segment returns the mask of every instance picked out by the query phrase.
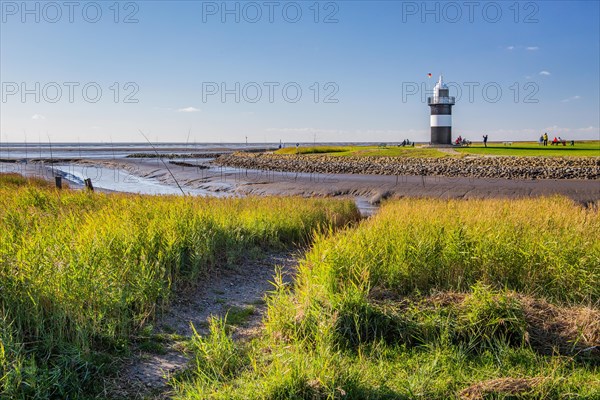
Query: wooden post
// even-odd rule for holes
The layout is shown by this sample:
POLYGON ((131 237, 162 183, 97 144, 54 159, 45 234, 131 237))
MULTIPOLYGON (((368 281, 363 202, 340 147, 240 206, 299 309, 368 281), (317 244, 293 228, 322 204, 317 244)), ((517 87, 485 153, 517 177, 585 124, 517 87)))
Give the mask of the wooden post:
POLYGON ((55 185, 57 189, 62 189, 62 177, 58 176, 55 176, 55 185))
POLYGON ((85 186, 88 190, 93 191, 94 191, 94 189, 92 183, 91 178, 88 178, 84 180, 85 186))

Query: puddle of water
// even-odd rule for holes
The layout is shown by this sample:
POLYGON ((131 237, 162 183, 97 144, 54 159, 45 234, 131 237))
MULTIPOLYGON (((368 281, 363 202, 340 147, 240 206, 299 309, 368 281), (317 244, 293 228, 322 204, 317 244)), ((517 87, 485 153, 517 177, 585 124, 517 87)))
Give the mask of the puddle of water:
POLYGON ((379 207, 378 205, 374 205, 370 203, 368 199, 361 197, 356 197, 355 202, 362 216, 366 218, 371 216, 375 214, 377 211, 379 207))
MULTIPOLYGON (((91 178, 94 187, 114 191, 140 194, 163 195, 180 195, 181 191, 178 187, 165 184, 153 179, 135 176, 121 169, 113 169, 94 166, 68 165, 56 165, 52 167, 56 173, 65 179, 80 185, 84 185, 84 179, 91 178)), ((223 196, 223 193, 217 193, 207 190, 182 187, 185 194, 204 196, 223 196)))
MULTIPOLYGON (((177 186, 162 183, 155 179, 149 178, 145 178, 133 175, 124 170, 94 166, 71 164, 53 166, 54 173, 75 184, 83 186, 85 179, 90 178, 93 184, 96 188, 119 192, 155 195, 181 195, 181 191, 177 186)), ((223 197, 228 195, 226 192, 230 185, 217 182, 212 182, 210 185, 214 190, 195 188, 182 187, 185 194, 201 196, 208 196, 223 197), (221 190, 221 192, 214 191, 221 190)), ((357 196, 354 200, 361 214, 365 218, 374 215, 378 210, 379 206, 371 204, 367 198, 357 196)), ((228 172, 239 172, 240 170, 233 168, 223 168, 223 173, 228 172)), ((221 169, 218 166, 212 173, 220 173, 221 169)))

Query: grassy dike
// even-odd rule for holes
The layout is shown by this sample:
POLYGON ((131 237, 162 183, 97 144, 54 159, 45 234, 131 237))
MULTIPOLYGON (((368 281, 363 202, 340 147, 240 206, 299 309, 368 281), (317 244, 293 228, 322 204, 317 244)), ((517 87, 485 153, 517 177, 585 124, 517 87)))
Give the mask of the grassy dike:
POLYGON ((194 367, 173 382, 177 399, 442 399, 525 398, 529 399, 600 398, 600 340, 600 212, 598 203, 584 208, 562 197, 540 199, 455 201, 409 199, 387 203, 376 216, 354 228, 318 238, 302 263, 293 288, 281 284, 269 299, 264 334, 248 344, 232 342, 223 320, 212 320, 210 337, 193 339, 194 367))
POLYGON ((309 146, 297 148, 293 146, 280 149, 274 152, 276 154, 299 155, 322 154, 344 157, 389 157, 422 158, 458 157, 466 155, 518 156, 525 157, 600 157, 600 141, 577 141, 574 146, 553 145, 543 146, 536 142, 509 142, 505 144, 491 141, 486 147, 481 143, 477 142, 468 147, 452 146, 450 152, 422 145, 401 147, 395 145, 385 146, 364 146, 358 145, 336 146, 309 146))
POLYGON ((275 249, 308 243, 315 232, 327 232, 360 218, 353 202, 294 198, 259 198, 227 199, 87 193, 67 190, 57 191, 43 181, 0 174, 0 398, 20 399, 51 398, 89 398, 102 383, 102 374, 114 368, 114 360, 127 354, 130 338, 165 305, 176 287, 210 277, 211 271, 275 249))
POLYGON ((556 157, 600 157, 600 141, 577 141, 574 146, 553 145, 543 146, 536 142, 514 142, 509 145, 505 145, 501 143, 488 143, 487 147, 480 143, 476 143, 468 147, 461 147, 454 149, 458 152, 463 154, 482 155, 511 156, 533 156, 556 157))
POLYGON ((449 154, 434 148, 424 148, 421 146, 414 147, 410 146, 404 147, 390 146, 310 146, 308 147, 288 147, 280 149, 274 152, 275 154, 292 155, 299 154, 303 155, 318 154, 323 154, 342 157, 352 157, 356 156, 363 157, 402 157, 415 158, 428 157, 433 158, 448 157, 449 154))

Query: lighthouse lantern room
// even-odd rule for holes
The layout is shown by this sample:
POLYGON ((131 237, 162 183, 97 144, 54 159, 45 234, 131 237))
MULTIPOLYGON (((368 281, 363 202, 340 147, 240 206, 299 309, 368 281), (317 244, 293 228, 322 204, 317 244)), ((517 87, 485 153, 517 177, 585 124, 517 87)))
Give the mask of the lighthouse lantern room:
POLYGON ((443 77, 440 75, 439 79, 433 90, 433 96, 428 98, 428 104, 431 110, 430 118, 431 136, 431 145, 451 145, 452 141, 451 131, 452 123, 452 107, 455 103, 455 97, 449 95, 449 89, 443 82, 443 77))

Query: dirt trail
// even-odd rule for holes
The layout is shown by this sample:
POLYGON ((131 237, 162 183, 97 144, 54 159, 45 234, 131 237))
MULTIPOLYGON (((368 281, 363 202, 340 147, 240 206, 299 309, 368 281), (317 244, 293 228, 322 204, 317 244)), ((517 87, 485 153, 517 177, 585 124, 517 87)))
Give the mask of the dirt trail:
POLYGON ((274 253, 258 261, 251 261, 220 271, 196 288, 174 300, 167 312, 159 318, 154 329, 150 346, 141 344, 134 350, 134 354, 121 371, 115 383, 110 384, 106 395, 114 399, 169 399, 168 377, 188 366, 189 357, 183 349, 183 344, 192 334, 191 323, 200 334, 208 334, 207 320, 211 315, 222 316, 235 314, 239 325, 234 328, 234 338, 238 340, 247 340, 258 333, 262 324, 262 318, 266 310, 264 299, 265 294, 274 288, 272 284, 277 270, 280 268, 285 282, 291 282, 296 272, 298 252, 274 253))

